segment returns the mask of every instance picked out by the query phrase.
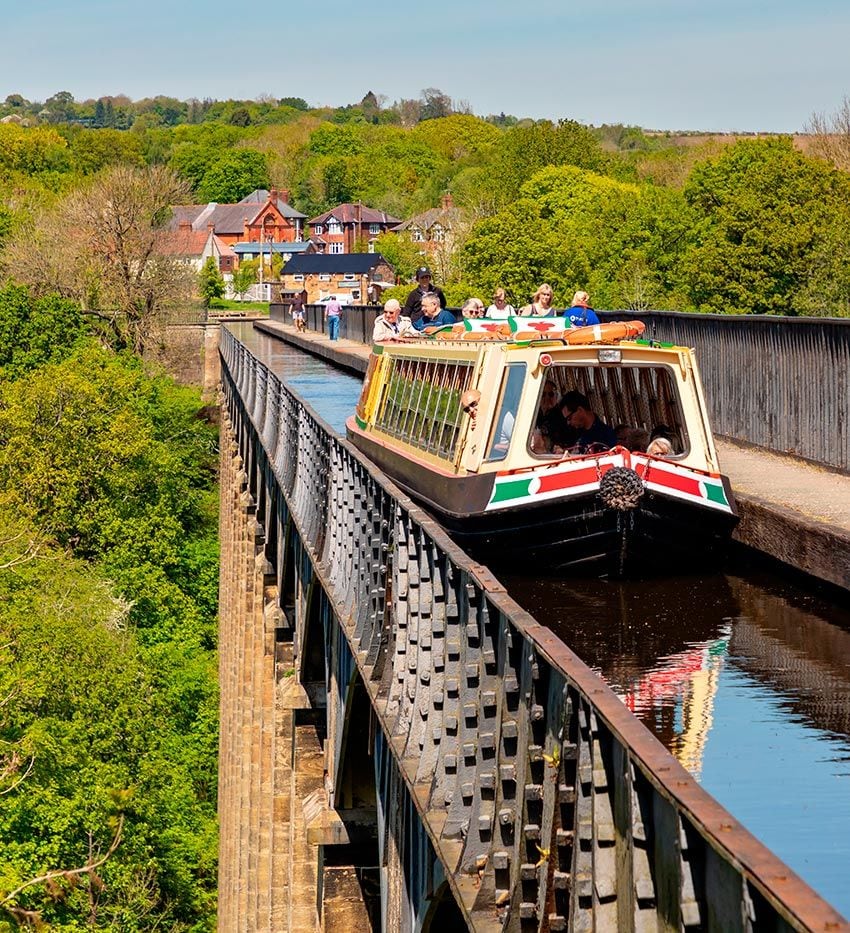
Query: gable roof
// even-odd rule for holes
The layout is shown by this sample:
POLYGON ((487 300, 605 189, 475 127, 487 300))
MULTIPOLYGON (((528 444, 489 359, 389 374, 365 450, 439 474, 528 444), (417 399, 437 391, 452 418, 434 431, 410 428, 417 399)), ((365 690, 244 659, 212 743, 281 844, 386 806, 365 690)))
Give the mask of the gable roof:
POLYGON ((283 267, 282 274, 352 274, 367 275, 378 265, 383 264, 392 267, 380 253, 350 253, 348 254, 304 254, 295 256, 283 267))
POLYGON ((324 224, 332 217, 344 224, 369 223, 378 223, 386 225, 394 225, 400 223, 400 219, 392 216, 383 211, 377 210, 364 205, 346 202, 308 220, 307 224, 324 224))
POLYGON ((393 228, 393 232, 401 232, 416 227, 426 231, 437 224, 446 229, 451 229, 453 225, 461 216, 461 211, 453 206, 448 207, 435 207, 417 214, 393 228))
MULTIPOLYGON (((252 204, 263 205, 269 201, 271 194, 267 189, 256 189, 241 199, 238 204, 252 204)), ((296 210, 286 201, 278 197, 274 203, 277 208, 284 217, 292 219, 296 218, 305 219, 306 215, 296 210)))

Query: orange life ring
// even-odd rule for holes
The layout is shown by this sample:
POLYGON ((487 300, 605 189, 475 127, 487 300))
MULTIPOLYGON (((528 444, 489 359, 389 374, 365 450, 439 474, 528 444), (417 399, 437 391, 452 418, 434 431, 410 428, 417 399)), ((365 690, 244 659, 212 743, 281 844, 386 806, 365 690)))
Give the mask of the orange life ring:
POLYGON ((619 340, 638 337, 645 331, 645 323, 638 321, 631 321, 627 322, 611 322, 568 329, 563 332, 563 338, 568 345, 584 345, 596 343, 612 343, 619 340))

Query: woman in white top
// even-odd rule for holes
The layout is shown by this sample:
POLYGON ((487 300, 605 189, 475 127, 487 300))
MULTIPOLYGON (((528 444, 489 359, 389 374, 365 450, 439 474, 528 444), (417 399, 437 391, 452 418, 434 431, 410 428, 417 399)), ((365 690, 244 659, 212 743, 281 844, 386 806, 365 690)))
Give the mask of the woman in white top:
POLYGON ((520 311, 520 316, 548 316, 554 314, 554 309, 552 308, 553 296, 553 288, 547 283, 542 283, 538 288, 532 299, 532 303, 523 307, 520 311))
POLYGON ((514 307, 506 302, 506 294, 504 288, 497 288, 493 295, 493 303, 487 308, 486 317, 492 319, 506 319, 516 314, 514 307))

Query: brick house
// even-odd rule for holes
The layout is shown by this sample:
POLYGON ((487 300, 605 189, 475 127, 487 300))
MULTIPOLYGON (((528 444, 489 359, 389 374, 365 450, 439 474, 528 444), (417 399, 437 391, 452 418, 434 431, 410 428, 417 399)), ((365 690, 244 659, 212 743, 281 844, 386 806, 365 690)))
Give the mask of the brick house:
POLYGON ((231 246, 243 242, 284 243, 302 240, 306 215, 294 209, 288 202, 289 191, 273 188, 269 190, 257 189, 235 204, 219 204, 214 202, 204 205, 178 205, 173 208, 169 229, 177 230, 187 222, 193 231, 206 230, 211 226, 217 236, 225 243, 231 246))
POLYGON ((216 234, 210 223, 205 230, 193 230, 189 221, 181 221, 177 229, 164 231, 159 239, 159 249, 162 254, 172 257, 189 266, 199 272, 207 259, 211 257, 215 259, 219 269, 226 277, 234 271, 236 260, 236 255, 233 249, 216 234))
POLYGON ((281 274, 282 289, 292 292, 307 291, 307 303, 314 303, 331 294, 351 295, 351 303, 366 303, 369 286, 384 288, 395 283, 395 270, 379 253, 321 254, 297 254, 284 267, 281 274))
POLYGON ((399 224, 400 220, 384 212, 366 206, 358 202, 341 204, 307 221, 309 236, 315 243, 319 252, 327 254, 352 254, 358 240, 364 240, 370 253, 374 251, 374 241, 377 236, 399 224))
POLYGON ((420 252, 434 269, 439 279, 444 281, 453 277, 454 271, 453 262, 458 241, 462 241, 469 224, 462 211, 454 205, 452 196, 447 194, 442 196, 440 206, 422 212, 395 226, 392 231, 402 236, 406 236, 419 247, 420 252))

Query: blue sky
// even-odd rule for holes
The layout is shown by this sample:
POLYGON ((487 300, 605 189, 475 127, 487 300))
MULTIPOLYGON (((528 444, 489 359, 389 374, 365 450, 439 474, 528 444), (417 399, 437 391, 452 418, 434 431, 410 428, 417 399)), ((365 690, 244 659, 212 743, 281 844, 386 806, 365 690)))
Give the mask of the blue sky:
POLYGON ((803 129, 814 112, 833 113, 850 90, 850 5, 844 0, 653 0, 536 0, 532 2, 432 0, 429 4, 379 1, 239 5, 215 0, 152 0, 130 3, 125 0, 35 0, 0 0, 0 99, 13 92, 41 101, 61 89, 80 99, 122 93, 136 99, 161 93, 177 97, 254 98, 262 94, 304 97, 309 103, 335 105, 358 101, 368 89, 389 98, 418 97, 422 87, 439 87, 453 98, 467 100, 476 114, 505 112, 522 116, 576 119, 586 123, 620 122, 658 129, 791 132, 803 129))

